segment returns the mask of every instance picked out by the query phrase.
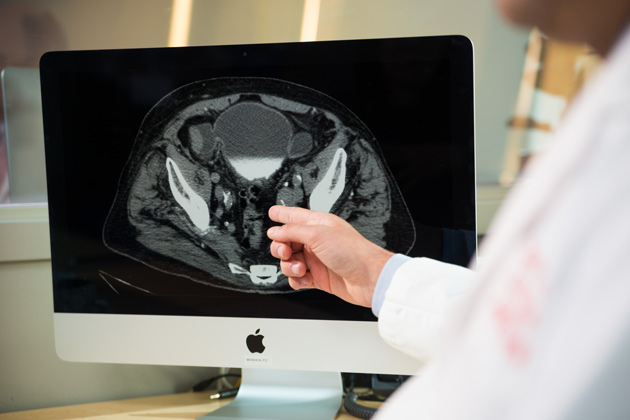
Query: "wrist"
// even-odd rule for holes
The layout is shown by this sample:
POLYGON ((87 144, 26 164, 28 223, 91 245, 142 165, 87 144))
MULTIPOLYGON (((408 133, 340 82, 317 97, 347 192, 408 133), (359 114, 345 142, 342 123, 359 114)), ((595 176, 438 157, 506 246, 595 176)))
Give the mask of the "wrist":
POLYGON ((371 307, 373 302, 373 298, 381 273, 389 260, 395 255, 394 253, 385 249, 378 247, 377 250, 365 261, 368 261, 367 270, 365 276, 368 280, 368 286, 366 289, 366 306, 371 307))

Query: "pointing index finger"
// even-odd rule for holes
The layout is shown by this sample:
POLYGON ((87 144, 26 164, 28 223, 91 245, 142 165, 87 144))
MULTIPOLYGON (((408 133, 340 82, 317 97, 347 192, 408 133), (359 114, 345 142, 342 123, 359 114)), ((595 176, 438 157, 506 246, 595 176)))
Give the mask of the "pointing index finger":
POLYGON ((309 210, 297 207, 288 207, 279 205, 275 205, 270 208, 268 213, 271 220, 284 224, 308 224, 309 220, 313 213, 311 210, 309 210))

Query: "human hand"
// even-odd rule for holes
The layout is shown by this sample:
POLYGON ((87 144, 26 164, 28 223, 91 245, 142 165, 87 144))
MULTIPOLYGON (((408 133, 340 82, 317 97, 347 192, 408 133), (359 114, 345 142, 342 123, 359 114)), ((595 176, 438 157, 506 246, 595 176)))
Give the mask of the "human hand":
POLYGON ((280 266, 283 273, 289 277, 289 284, 293 289, 315 288, 331 293, 353 304, 370 307, 375 286, 383 267, 389 258, 394 254, 367 240, 346 221, 333 214, 294 207, 274 206, 269 209, 269 218, 284 225, 269 228, 268 236, 272 241, 270 248, 272 255, 281 260, 280 266))

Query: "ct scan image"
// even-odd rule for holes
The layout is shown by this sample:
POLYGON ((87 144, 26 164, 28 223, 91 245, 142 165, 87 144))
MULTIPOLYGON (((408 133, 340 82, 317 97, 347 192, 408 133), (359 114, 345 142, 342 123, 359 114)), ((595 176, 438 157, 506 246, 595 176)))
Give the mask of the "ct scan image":
POLYGON ((103 227, 103 242, 111 250, 160 271, 188 278, 200 284, 238 291, 264 294, 292 292, 275 258, 270 255, 266 230, 273 225, 266 213, 273 204, 302 207, 335 214, 346 220, 370 240, 394 252, 407 253, 416 240, 414 224, 398 187, 369 128, 341 103, 321 92, 283 80, 247 77, 203 80, 180 87, 163 97, 146 115, 140 127, 130 156, 120 176, 117 193, 103 227))

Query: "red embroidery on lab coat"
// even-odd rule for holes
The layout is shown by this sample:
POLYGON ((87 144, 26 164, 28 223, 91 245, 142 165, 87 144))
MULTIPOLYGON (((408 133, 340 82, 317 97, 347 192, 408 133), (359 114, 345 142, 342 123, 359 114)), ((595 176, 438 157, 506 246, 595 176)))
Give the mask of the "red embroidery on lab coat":
POLYGON ((531 356, 531 341, 534 330, 539 322, 543 296, 546 290, 543 265, 537 252, 530 249, 521 259, 521 263, 516 265, 512 270, 512 274, 502 286, 499 292, 492 309, 493 320, 497 328, 500 340, 509 359, 518 365, 527 363, 531 356))

